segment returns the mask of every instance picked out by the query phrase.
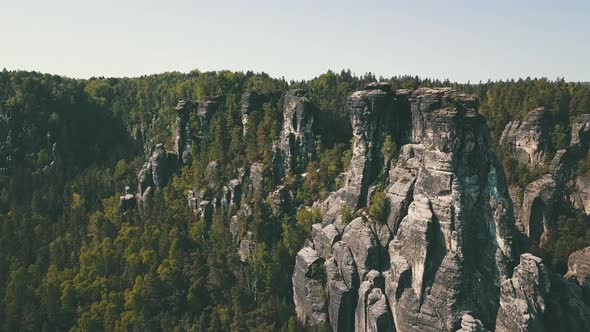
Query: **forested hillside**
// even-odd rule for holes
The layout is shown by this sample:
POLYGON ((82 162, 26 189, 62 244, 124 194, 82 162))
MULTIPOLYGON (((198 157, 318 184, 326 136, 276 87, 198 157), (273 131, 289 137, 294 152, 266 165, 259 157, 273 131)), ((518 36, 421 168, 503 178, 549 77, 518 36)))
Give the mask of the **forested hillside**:
MULTIPOLYGON (((295 331, 298 327, 294 306, 292 278, 296 255, 322 215, 320 209, 312 205, 343 186, 342 173, 348 168, 352 153, 352 129, 346 98, 373 81, 389 82, 394 90, 444 86, 479 97, 479 110, 491 131, 493 147, 501 161, 515 200, 526 196, 526 188, 548 172, 548 162, 523 166, 500 139, 509 122, 526 120, 531 110, 543 107, 552 118, 543 158, 551 162, 559 150, 569 148, 577 118, 590 112, 590 87, 586 84, 544 79, 463 84, 412 77, 355 76, 348 71, 325 73, 312 80, 291 82, 249 72, 177 72, 133 78, 96 78, 81 80, 32 72, 0 71, 0 329, 6 331, 161 331, 295 331), (290 155, 292 168, 276 169, 276 149, 284 124, 284 107, 288 91, 300 91, 313 111, 309 123, 313 149, 305 162, 290 155), (214 112, 188 117, 190 159, 180 156, 177 104, 180 99, 217 105, 214 112), (159 142, 172 159, 161 184, 153 183, 148 196, 138 190, 138 174, 157 152, 159 142), (218 194, 226 191, 233 179, 239 179, 241 202, 221 202, 218 194), (244 108, 244 93, 260 94, 259 107, 244 108), (130 207, 123 205, 126 185, 134 203, 130 207), (191 206, 191 195, 195 195, 200 207, 191 206)), ((555 199, 553 212, 546 216, 557 225, 543 246, 530 242, 531 251, 543 257, 555 272, 566 273, 569 254, 590 244, 590 222, 587 212, 569 200, 555 199)), ((383 179, 398 156, 403 138, 387 135, 379 143, 382 166, 368 212, 376 220, 384 215, 383 179)), ((582 178, 590 176, 590 160, 586 156, 575 161, 574 171, 582 178)), ((341 210, 342 219, 350 221, 355 211, 341 210)))

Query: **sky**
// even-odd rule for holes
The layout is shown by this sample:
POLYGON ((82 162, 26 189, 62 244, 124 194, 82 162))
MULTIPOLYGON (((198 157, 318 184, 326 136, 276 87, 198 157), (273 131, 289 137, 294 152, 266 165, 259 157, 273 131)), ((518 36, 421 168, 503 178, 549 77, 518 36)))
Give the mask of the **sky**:
POLYGON ((11 70, 32 70, 78 78, 97 76, 135 76, 172 71, 210 70, 263 71, 275 77, 284 77, 289 80, 311 79, 330 69, 336 71, 348 69, 357 74, 369 72, 386 77, 405 74, 463 82, 470 82, 531 77, 564 78, 569 81, 590 81, 590 0, 535 1, 523 0, 464 1, 328 0, 233 0, 141 0, 0 0, 0 68, 11 70))

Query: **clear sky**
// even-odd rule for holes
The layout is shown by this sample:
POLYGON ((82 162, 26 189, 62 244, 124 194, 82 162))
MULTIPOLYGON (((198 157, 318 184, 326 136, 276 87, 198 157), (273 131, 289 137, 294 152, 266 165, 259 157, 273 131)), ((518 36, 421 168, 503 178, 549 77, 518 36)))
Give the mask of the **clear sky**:
POLYGON ((273 76, 291 79, 310 79, 330 69, 338 71, 346 67, 356 74, 371 72, 385 77, 407 74, 462 82, 527 77, 563 77, 570 81, 590 81, 590 0, 511 0, 428 1, 344 0, 205 0, 92 0, 0 0, 0 68, 40 71, 80 78, 95 76, 133 76, 176 70, 186 72, 196 68, 203 71, 226 69, 264 71, 273 76))

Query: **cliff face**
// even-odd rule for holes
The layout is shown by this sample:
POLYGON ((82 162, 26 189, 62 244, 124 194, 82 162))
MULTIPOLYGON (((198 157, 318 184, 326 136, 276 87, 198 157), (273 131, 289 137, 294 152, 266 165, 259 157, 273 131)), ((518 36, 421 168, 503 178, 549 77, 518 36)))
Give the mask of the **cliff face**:
MULTIPOLYGON (((571 285, 558 276, 552 276, 541 259, 530 254, 519 255, 516 224, 511 200, 501 166, 493 152, 489 134, 483 118, 477 111, 477 99, 446 88, 419 89, 410 94, 406 91, 393 92, 384 84, 372 84, 363 90, 353 93, 348 103, 353 131, 353 154, 343 187, 316 205, 324 212, 323 223, 313 225, 312 237, 298 254, 293 283, 297 317, 302 324, 309 326, 330 325, 334 331, 486 331, 536 331, 553 322, 562 330, 566 326, 584 327, 588 303, 578 300, 579 314, 566 316, 555 309, 565 300, 550 296, 559 286, 574 294, 581 294, 580 286, 571 285), (365 211, 371 186, 375 180, 377 152, 384 132, 402 139, 406 136, 386 120, 393 114, 411 114, 410 141, 401 147, 397 162, 390 167, 384 192, 388 206, 388 216, 376 220, 365 211), (347 225, 340 215, 343 206, 347 206, 357 216, 347 225), (580 314, 583 322, 575 326, 576 318, 580 314)), ((550 174, 527 190, 519 213, 528 237, 540 239, 544 231, 544 213, 549 207, 555 187, 554 175, 550 174)), ((530 165, 544 161, 544 140, 535 138, 534 150, 518 146, 523 163, 530 165)), ((515 127, 523 129, 531 127, 532 121, 515 127)), ((555 174, 564 163, 556 161, 555 174)))
POLYGON ((353 93, 347 101, 347 108, 349 109, 353 135, 352 156, 349 167, 344 178, 344 186, 338 191, 333 193, 325 200, 318 204, 325 212, 323 221, 330 223, 339 219, 341 208, 346 206, 353 210, 365 205, 369 186, 374 180, 383 163, 380 159, 380 151, 384 134, 392 134, 401 142, 406 135, 402 134, 402 127, 407 128, 407 122, 405 126, 400 122, 409 118, 409 110, 407 106, 407 91, 393 92, 390 85, 383 83, 373 83, 368 85, 362 90, 353 93), (405 107, 394 107, 394 105, 404 105, 405 107))
POLYGON ((590 138, 590 116, 586 113, 575 118, 572 122, 570 143, 565 148, 557 150, 550 162, 539 156, 546 155, 546 148, 549 144, 549 132, 547 128, 547 122, 549 117, 543 109, 537 109, 530 112, 527 118, 522 124, 516 123, 518 130, 514 131, 515 123, 511 122, 505 127, 500 144, 507 144, 513 158, 526 165, 529 159, 528 166, 544 165, 536 170, 546 170, 546 172, 530 183, 519 194, 517 186, 511 187, 511 197, 514 203, 514 212, 517 223, 517 228, 521 234, 523 249, 536 246, 545 247, 551 233, 556 231, 557 227, 556 220, 561 211, 557 203, 567 201, 571 202, 573 207, 589 215, 590 209, 590 179, 584 174, 577 174, 579 168, 578 164, 588 158, 590 138), (540 163, 529 163, 536 160, 540 163), (525 136, 528 143, 524 144, 525 136))
POLYGON ((303 173, 308 163, 315 158, 315 138, 312 130, 314 117, 314 107, 306 96, 305 90, 293 90, 288 92, 284 97, 283 116, 283 127, 281 131, 277 147, 276 166, 278 179, 290 172, 297 174, 303 173))
POLYGON ((192 158, 191 153, 191 149, 194 134, 190 124, 190 114, 195 111, 195 106, 193 102, 189 100, 180 100, 175 108, 176 112, 176 125, 175 134, 174 149, 179 158, 179 163, 182 165, 190 165, 192 158))
MULTIPOLYGON (((413 123, 412 143, 403 147, 398 163, 390 174, 390 193, 400 192, 398 175, 414 184, 401 191, 402 205, 409 206, 407 215, 402 218, 399 225, 392 224, 397 231, 394 239, 389 245, 390 271, 386 272, 386 291, 398 329, 406 331, 445 330, 457 329, 464 314, 469 313, 487 326, 493 325, 495 311, 498 305, 499 284, 509 273, 514 260, 512 244, 514 221, 511 211, 511 204, 502 176, 502 171, 491 150, 490 139, 482 117, 475 112, 476 102, 472 97, 460 94, 448 89, 420 89, 412 94, 410 100, 413 123)), ((394 201, 391 210, 397 214, 399 201, 394 201)))
POLYGON ((528 166, 533 166, 545 163, 545 158, 550 142, 550 137, 552 128, 551 119, 549 113, 543 108, 538 108, 528 113, 527 117, 522 121, 512 121, 508 123, 503 132, 501 138, 501 144, 506 144, 516 160, 528 166))

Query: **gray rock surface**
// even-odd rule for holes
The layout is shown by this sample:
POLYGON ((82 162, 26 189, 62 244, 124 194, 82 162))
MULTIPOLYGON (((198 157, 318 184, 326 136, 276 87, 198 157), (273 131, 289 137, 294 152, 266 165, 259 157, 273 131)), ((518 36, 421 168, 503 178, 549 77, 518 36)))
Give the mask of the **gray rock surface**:
POLYGON ((379 269, 380 265, 380 243, 377 235, 369 225, 368 221, 362 220, 364 219, 360 217, 355 219, 344 229, 344 233, 341 240, 346 243, 350 248, 357 266, 359 280, 363 280, 366 273, 373 269, 379 269))
POLYGON ((515 269, 512 277, 502 282, 501 290, 500 307, 498 311, 496 323, 496 331, 500 332, 504 331, 508 332, 515 331, 545 331, 543 322, 543 318, 546 307, 546 302, 545 298, 549 292, 551 283, 549 274, 541 259, 530 254, 523 254, 520 259, 520 263, 515 269))
POLYGON ((178 156, 180 165, 190 165, 192 160, 191 152, 194 134, 190 122, 190 114, 194 112, 197 106, 190 100, 179 100, 175 108, 176 114, 176 124, 174 146, 174 150, 178 156))
POLYGON ((456 332, 486 332, 488 331, 483 325, 480 320, 476 319, 472 316, 469 314, 464 314, 461 319, 461 328, 456 332))
POLYGON ((392 309, 396 327, 399 331, 434 331, 459 329, 464 312, 469 312, 480 320, 484 326, 493 326, 495 319, 494 313, 499 301, 499 284, 507 275, 513 257, 512 238, 515 230, 511 202, 502 174, 502 170, 492 151, 489 134, 481 115, 476 113, 477 102, 473 97, 444 89, 419 89, 412 94, 410 101, 412 116, 412 144, 402 147, 399 160, 390 174, 391 191, 398 190, 399 204, 408 206, 407 213, 400 222, 394 240, 389 244, 390 270, 385 272, 387 298, 392 309))
POLYGON ((541 178, 529 184, 525 189, 518 217, 518 221, 522 226, 525 235, 529 240, 531 244, 543 244, 549 233, 555 225, 552 225, 552 219, 553 205, 556 194, 556 182, 549 173, 541 178))
MULTIPOLYGON (((325 222, 333 222, 339 217, 341 208, 344 204, 353 210, 365 205, 367 198, 367 191, 377 172, 383 165, 379 161, 379 157, 383 134, 392 132, 392 115, 396 113, 410 113, 408 109, 393 110, 395 96, 389 84, 376 82, 368 85, 362 90, 354 92, 347 101, 347 107, 350 113, 353 134, 352 157, 344 179, 344 186, 338 191, 333 193, 325 200, 319 204, 321 209, 325 211, 324 218, 325 222)), ((405 95, 399 98, 406 98, 405 95)))
POLYGON ((337 242, 340 238, 340 233, 332 223, 324 227, 320 224, 312 224, 312 239, 316 251, 321 258, 327 259, 331 256, 332 252, 332 245, 337 242))
POLYGON ((501 136, 500 143, 508 146, 514 158, 525 165, 532 166, 544 164, 547 151, 549 147, 551 131, 554 125, 551 122, 550 113, 543 108, 538 108, 529 112, 524 121, 512 121, 507 124, 501 136))
POLYGON ((575 180, 573 190, 571 195, 571 199, 573 202, 573 206, 583 211, 588 215, 590 215, 590 178, 582 176, 578 176, 575 180))
POLYGON ((316 327, 321 327, 328 323, 327 304, 327 297, 323 283, 324 270, 323 268, 324 260, 318 256, 314 249, 309 247, 305 247, 298 252, 296 259, 296 263, 292 279, 293 285, 295 307, 298 321, 305 326, 316 327))
POLYGON ((565 278, 576 278, 581 285, 586 280, 590 281, 590 247, 587 247, 576 251, 571 254, 568 259, 568 270, 565 278))
POLYGON ((283 164, 284 170, 281 174, 286 175, 289 171, 298 174, 304 172, 308 162, 315 158, 315 138, 312 130, 315 110, 308 98, 303 90, 290 90, 284 97, 283 120, 283 127, 281 131, 278 146, 280 155, 280 160, 283 164))
POLYGON ((571 133, 570 146, 579 146, 588 152, 588 145, 590 142, 590 114, 582 114, 575 118, 571 125, 571 133))
POLYGON ((332 248, 332 256, 325 262, 326 278, 327 278, 326 285, 329 301, 328 307, 329 319, 333 331, 354 331, 354 312, 356 308, 358 295, 357 291, 359 284, 355 261, 351 251, 345 242, 339 241, 334 244, 332 248))
POLYGON ((355 315, 355 331, 375 332, 380 331, 386 332, 395 330, 392 317, 388 306, 386 297, 383 291, 384 284, 383 277, 379 271, 372 270, 367 273, 364 280, 361 284, 358 291, 358 300, 355 315))
MULTIPOLYGON (((310 261, 326 259, 323 268, 326 279, 328 321, 334 331, 463 331, 544 331, 587 331, 590 323, 590 283, 575 279, 587 257, 577 258, 576 272, 567 273, 568 280, 550 274, 540 259, 530 254, 519 255, 517 227, 534 241, 541 241, 545 233, 552 228, 550 214, 556 194, 569 179, 575 157, 569 148, 558 151, 549 166, 549 173, 529 185, 521 195, 515 187, 508 190, 502 168, 493 151, 490 136, 483 117, 476 112, 477 99, 448 88, 427 88, 393 93, 386 84, 372 84, 365 89, 354 93, 348 101, 353 130, 353 156, 342 188, 315 205, 324 213, 323 222, 313 226, 312 235, 298 256, 296 270, 304 270, 303 257, 310 261), (380 139, 385 132, 403 141, 403 136, 384 120, 387 111, 411 114, 411 131, 409 142, 401 147, 383 182, 389 210, 387 220, 372 220, 367 214, 368 192, 376 187, 376 173, 382 169, 378 157, 380 139), (355 218, 346 226, 340 218, 341 206, 347 206, 355 218)), ((543 110, 535 110, 522 122, 508 126, 502 138, 524 165, 538 165, 544 163, 548 145, 546 116, 543 110)), ((313 298, 317 307, 324 302, 308 296, 307 279, 300 279, 301 271, 293 275, 296 306, 299 318, 313 311, 306 299, 313 298)))
POLYGON ((166 185, 171 176, 173 171, 172 160, 177 158, 176 156, 167 154, 164 148, 164 145, 160 143, 156 145, 149 159, 142 167, 138 174, 138 190, 137 194, 139 199, 143 200, 147 197, 147 193, 151 192, 155 188, 160 188, 166 185))
POLYGON ((263 189, 263 178, 264 174, 263 165, 260 163, 253 163, 250 168, 250 177, 252 188, 252 190, 257 191, 259 191, 263 189))

